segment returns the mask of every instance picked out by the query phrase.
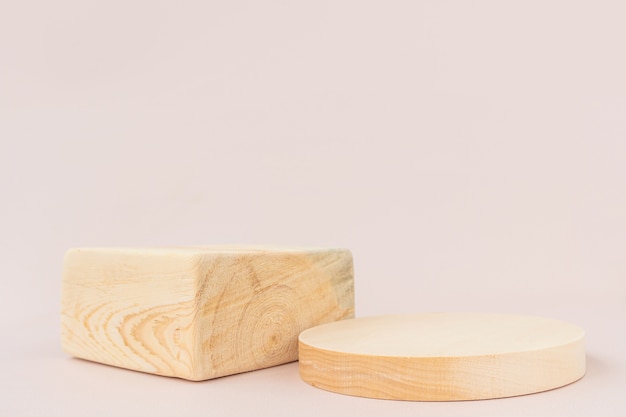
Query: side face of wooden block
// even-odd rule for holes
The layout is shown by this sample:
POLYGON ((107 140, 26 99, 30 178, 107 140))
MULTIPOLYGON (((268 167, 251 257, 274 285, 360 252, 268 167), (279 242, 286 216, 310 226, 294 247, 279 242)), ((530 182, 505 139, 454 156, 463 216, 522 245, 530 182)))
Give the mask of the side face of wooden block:
POLYGON ((297 339, 299 332, 316 325, 354 316, 353 271, 351 253, 346 250, 301 250, 250 248, 199 247, 195 248, 133 249, 78 249, 67 252, 64 266, 62 300, 62 344, 65 351, 77 357, 140 371, 195 380, 202 380, 276 365, 298 359, 297 339))
POLYGON ((348 250, 324 250, 304 252, 254 252, 229 256, 205 256, 201 265, 201 287, 209 289, 200 291, 197 327, 200 350, 198 363, 203 364, 200 379, 205 379, 272 366, 296 360, 298 356, 298 334, 314 325, 354 317, 353 269, 352 256, 348 250))

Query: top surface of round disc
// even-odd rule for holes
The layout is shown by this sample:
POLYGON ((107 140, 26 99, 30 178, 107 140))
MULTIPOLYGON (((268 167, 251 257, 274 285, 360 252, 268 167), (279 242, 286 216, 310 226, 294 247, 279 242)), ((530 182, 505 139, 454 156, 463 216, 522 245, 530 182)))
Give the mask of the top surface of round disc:
POLYGON ((300 336, 300 341, 308 345, 327 350, 357 354, 380 356, 391 356, 448 357, 490 355, 544 349, 573 342, 583 337, 584 333, 580 327, 556 320, 529 316, 496 314, 462 313, 423 313, 408 315, 393 315, 363 318, 334 322, 306 330, 300 336))
POLYGON ((338 393, 375 398, 435 401, 487 399, 527 394, 553 389, 573 382, 582 377, 585 371, 584 332, 580 327, 556 320, 528 316, 468 313, 424 313, 409 315, 395 315, 345 320, 317 326, 301 333, 299 339, 300 374, 303 380, 314 386, 338 393))

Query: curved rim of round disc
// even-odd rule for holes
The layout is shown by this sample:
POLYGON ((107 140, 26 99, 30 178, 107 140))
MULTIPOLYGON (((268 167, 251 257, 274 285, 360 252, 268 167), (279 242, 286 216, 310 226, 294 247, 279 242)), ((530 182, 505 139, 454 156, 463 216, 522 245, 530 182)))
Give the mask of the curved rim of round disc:
POLYGON ((421 313, 360 318, 328 323, 304 331, 299 336, 300 374, 304 381, 314 386, 338 393, 375 398, 434 401, 488 399, 528 394, 560 387, 580 379, 585 374, 584 332, 582 328, 566 322, 533 316, 504 314, 466 313, 421 313))

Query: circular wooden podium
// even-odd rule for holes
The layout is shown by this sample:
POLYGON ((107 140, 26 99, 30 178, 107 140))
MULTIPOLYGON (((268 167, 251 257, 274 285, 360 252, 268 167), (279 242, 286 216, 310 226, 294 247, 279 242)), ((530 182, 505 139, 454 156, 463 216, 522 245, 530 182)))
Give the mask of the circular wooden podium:
POLYGON ((387 399, 429 401, 472 400, 515 396, 548 390, 568 384, 581 378, 585 372, 584 331, 578 326, 555 320, 529 316, 463 313, 424 313, 409 315, 395 315, 354 319, 325 324, 303 331, 299 337, 300 376, 304 381, 318 388, 349 395, 387 399))

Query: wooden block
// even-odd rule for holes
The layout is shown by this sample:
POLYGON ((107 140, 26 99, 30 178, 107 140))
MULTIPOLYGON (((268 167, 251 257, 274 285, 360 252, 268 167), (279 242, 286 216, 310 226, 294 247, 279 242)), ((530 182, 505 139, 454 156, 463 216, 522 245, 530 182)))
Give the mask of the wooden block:
POLYGON ((511 315, 452 313, 429 313, 412 315, 396 315, 349 320, 322 325, 304 331, 299 338, 300 359, 299 368, 302 379, 313 386, 339 393, 373 398, 429 401, 485 399, 520 395, 553 389, 578 380, 585 374, 584 331, 579 327, 559 321, 535 317, 511 315))
POLYGON ((64 350, 73 356, 133 370, 193 380, 203 380, 272 366, 298 360, 297 336, 300 332, 315 325, 353 317, 354 309, 352 256, 347 249, 287 249, 256 247, 173 247, 138 249, 119 248, 103 249, 74 249, 67 252, 64 263, 62 297, 62 345, 64 350))

